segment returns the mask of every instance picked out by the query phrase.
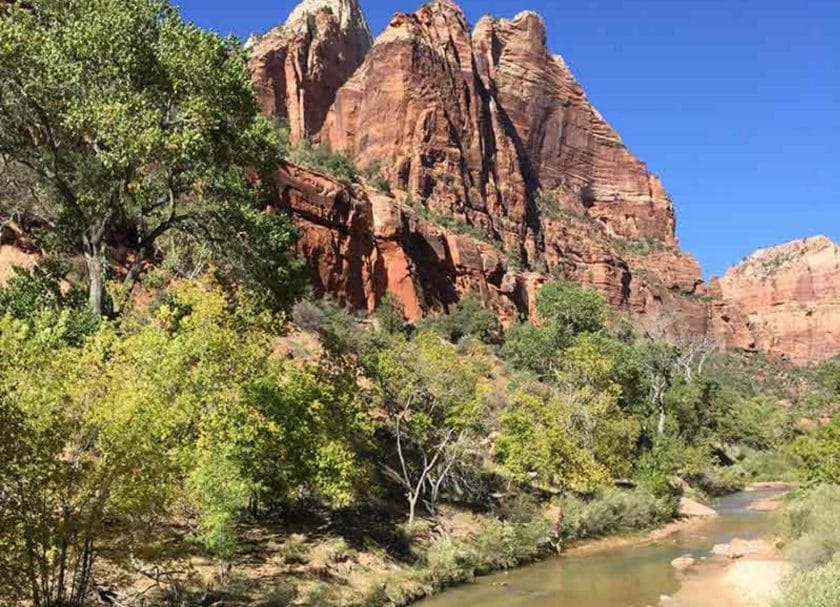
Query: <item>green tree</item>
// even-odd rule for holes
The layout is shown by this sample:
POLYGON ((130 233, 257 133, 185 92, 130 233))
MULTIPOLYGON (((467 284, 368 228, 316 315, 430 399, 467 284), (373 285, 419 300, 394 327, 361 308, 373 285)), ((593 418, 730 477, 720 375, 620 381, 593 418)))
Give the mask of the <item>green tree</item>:
POLYGON ((119 524, 121 533, 113 539, 115 552, 128 556, 143 547, 148 528, 175 511, 192 513, 194 539, 224 564, 236 550, 236 526, 246 506, 274 508, 314 495, 330 506, 351 503, 367 470, 356 454, 372 431, 356 390, 323 375, 320 369, 293 365, 273 355, 278 319, 238 293, 230 294, 206 281, 175 283, 161 304, 142 314, 125 316, 118 329, 106 322, 77 348, 65 339, 68 311, 24 321, 0 316, 0 424, 3 441, 0 466, 0 542, 6 559, 15 564, 8 577, 0 575, 0 594, 31 600, 37 607, 81 604, 90 583, 90 573, 111 521, 119 524))
POLYGON ((536 299, 538 312, 542 321, 546 324, 554 327, 556 331, 568 339, 580 333, 588 332, 593 333, 603 329, 606 317, 607 308, 603 297, 593 289, 583 288, 569 281, 563 280, 558 280, 544 285, 537 293, 536 299))
POLYGON ((437 331, 454 344, 464 337, 471 337, 486 343, 493 343, 498 341, 502 331, 501 324, 493 311, 489 309, 476 297, 468 294, 461 299, 451 313, 430 318, 422 323, 421 327, 427 327, 437 331))
POLYGON ((554 394, 544 397, 519 391, 512 394, 509 403, 501 417, 501 432, 496 445, 496 457, 508 472, 517 480, 535 482, 542 485, 583 493, 588 493, 608 483, 610 477, 609 470, 595 459, 592 451, 587 449, 579 435, 574 431, 576 408, 571 401, 554 394))
POLYGON ((389 346, 378 353, 371 370, 384 410, 384 428, 392 442, 393 448, 382 455, 381 464, 386 473, 404 488, 408 505, 409 523, 414 521, 418 504, 423 498, 430 510, 434 510, 442 487, 449 479, 454 467, 469 455, 469 447, 480 429, 483 420, 482 375, 477 365, 459 356, 454 346, 441 340, 435 332, 420 333, 414 341, 396 337, 389 346))
POLYGON ((515 326, 507 335, 502 354, 515 368, 532 371, 546 381, 560 368, 560 352, 570 345, 577 334, 596 333, 604 330, 607 308, 603 298, 594 290, 580 287, 569 281, 559 280, 544 285, 537 293, 537 306, 540 322, 535 326, 524 323, 515 326))
POLYGON ((818 365, 816 374, 819 384, 825 388, 830 394, 835 395, 840 394, 840 356, 818 365))
POLYGON ((46 258, 30 269, 16 268, 15 273, 0 290, 0 315, 9 315, 20 320, 34 321, 43 318, 45 312, 49 312, 57 320, 61 317, 67 324, 64 336, 70 343, 79 344, 84 337, 94 332, 100 320, 87 309, 86 294, 79 288, 64 280, 68 272, 67 267, 56 259, 46 258))
POLYGON ((550 379, 559 365, 558 354, 561 349, 562 344, 555 333, 551 330, 543 326, 537 326, 528 322, 520 322, 507 332, 504 344, 501 351, 502 356, 516 369, 530 371, 543 380, 550 379))
POLYGON ((840 485, 840 418, 835 418, 831 423, 815 431, 811 434, 799 438, 789 447, 789 451, 804 462, 804 472, 809 479, 816 482, 840 485))
MULTIPOLYGON (((35 194, 25 209, 5 194, 1 206, 7 215, 10 207, 32 222, 48 228, 57 247, 83 253, 86 264, 90 310, 100 316, 104 310, 104 286, 112 238, 119 233, 134 252, 121 287, 116 295, 115 310, 120 313, 161 236, 183 230, 204 233, 223 257, 244 253, 236 244, 264 234, 270 243, 261 252, 287 252, 293 241, 285 219, 271 220, 263 233, 251 234, 252 224, 262 222, 254 210, 259 198, 251 183, 270 184, 270 179, 258 179, 276 165, 282 150, 275 129, 259 115, 246 65, 245 52, 234 39, 223 39, 186 22, 165 0, 125 0, 121 2, 37 0, 13 5, 3 16, 0 31, 0 157, 25 173, 35 194)), ((286 279, 275 264, 254 271, 263 282, 286 279)))

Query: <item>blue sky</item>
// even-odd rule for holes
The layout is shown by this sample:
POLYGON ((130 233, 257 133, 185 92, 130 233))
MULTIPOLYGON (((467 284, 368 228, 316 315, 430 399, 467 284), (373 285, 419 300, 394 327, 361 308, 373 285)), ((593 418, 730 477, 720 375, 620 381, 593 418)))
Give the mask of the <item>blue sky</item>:
MULTIPOLYGON (((678 233, 683 247, 697 255, 707 276, 720 273, 757 248, 821 233, 840 241, 840 0, 463 0, 461 4, 473 24, 483 14, 511 16, 524 9, 538 10, 546 19, 551 49, 565 57, 596 107, 619 130, 627 145, 661 177, 677 205, 678 233)), ((175 0, 188 18, 203 26, 243 37, 283 22, 296 3, 290 0, 175 0)), ((383 30, 394 12, 416 10, 421 0, 360 0, 375 35, 383 30)))

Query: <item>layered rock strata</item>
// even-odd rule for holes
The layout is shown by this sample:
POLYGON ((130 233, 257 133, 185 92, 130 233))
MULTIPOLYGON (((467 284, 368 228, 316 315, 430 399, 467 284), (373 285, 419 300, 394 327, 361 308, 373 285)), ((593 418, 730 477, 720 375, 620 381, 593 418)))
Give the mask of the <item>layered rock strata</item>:
MULTIPOLYGON (((796 364, 804 364, 827 359, 840 353, 840 246, 823 236, 817 236, 758 251, 725 273, 719 281, 721 305, 726 306, 741 314, 746 324, 747 332, 757 349, 772 356, 783 357, 796 364)), ((718 335, 726 347, 743 347, 743 342, 738 339, 726 339, 727 335, 718 335)))
POLYGON ((252 37, 248 44, 250 55, 249 64, 264 113, 288 122, 292 140, 297 141, 318 132, 339 88, 362 62, 373 41, 362 11, 355 0, 305 0, 293 11, 284 25, 273 29, 261 37, 252 37))

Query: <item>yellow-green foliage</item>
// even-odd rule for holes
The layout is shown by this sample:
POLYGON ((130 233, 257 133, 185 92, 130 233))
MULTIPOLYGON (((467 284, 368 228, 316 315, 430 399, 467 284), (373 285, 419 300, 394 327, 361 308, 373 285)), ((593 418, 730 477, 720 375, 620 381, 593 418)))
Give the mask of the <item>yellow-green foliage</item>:
POLYGON ((628 475, 632 470, 631 455, 635 449, 640 430, 639 422, 620 408, 622 387, 614 382, 616 361, 602 345, 603 339, 596 335, 584 333, 574 338, 571 345, 560 353, 562 362, 556 376, 556 385, 543 395, 519 391, 511 395, 509 403, 501 418, 501 433, 497 446, 498 460, 516 477, 522 480, 531 478, 542 484, 587 493, 615 478, 628 475))
POLYGON ((272 356, 274 319, 240 301, 234 306, 219 288, 203 283, 180 283, 170 291, 168 303, 159 306, 149 318, 128 318, 118 327, 106 323, 79 348, 68 346, 63 337, 65 325, 0 318, 0 395, 4 446, 15 445, 0 464, 0 477, 9 496, 0 503, 1 536, 5 555, 17 564, 15 592, 22 592, 21 580, 35 569, 46 569, 44 593, 73 593, 67 573, 93 556, 106 520, 121 520, 129 527, 154 522, 177 506, 195 513, 195 538, 220 557, 229 557, 235 548, 235 523, 248 502, 269 505, 296 500, 302 491, 316 494, 329 504, 348 504, 366 471, 351 443, 363 439, 367 430, 359 401, 322 382, 315 370, 294 366, 272 356), (24 559, 25 542, 35 543, 40 559, 24 559))

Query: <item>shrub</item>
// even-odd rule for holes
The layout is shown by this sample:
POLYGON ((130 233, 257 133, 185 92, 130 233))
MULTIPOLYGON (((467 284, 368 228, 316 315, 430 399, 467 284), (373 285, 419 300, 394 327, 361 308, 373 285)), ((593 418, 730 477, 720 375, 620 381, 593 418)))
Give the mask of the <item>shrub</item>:
POLYGON ((362 174, 367 184, 374 189, 387 194, 391 194, 391 188, 390 184, 383 175, 382 170, 382 165, 380 161, 376 160, 371 162, 363 169, 362 174))
POLYGON ((303 140, 291 148, 289 156, 289 162, 330 174, 345 185, 351 185, 358 181, 358 170, 353 162, 345 153, 335 152, 326 144, 314 145, 310 140, 303 140))
POLYGON ((782 515, 782 535, 789 544, 788 549, 790 557, 801 568, 807 570, 827 563, 840 552, 840 485, 823 485, 798 496, 787 505, 782 515))
POLYGON ((429 318, 421 324, 426 327, 439 333, 454 344, 463 338, 470 337, 480 340, 485 343, 494 343, 498 341, 502 331, 501 325, 495 314, 490 310, 476 297, 472 295, 467 295, 460 300, 454 310, 450 314, 429 318))
POLYGON ((428 570, 428 575, 433 583, 438 588, 455 584, 472 578, 474 574, 473 552, 465 543, 450 536, 444 536, 431 543, 425 554, 425 563, 428 570))
POLYGON ((726 468, 723 472, 726 477, 737 479, 742 483, 779 481, 794 482, 800 480, 802 473, 802 461, 794 455, 789 453, 773 451, 748 452, 745 458, 730 468, 726 468))
POLYGON ((296 599, 298 595, 296 587, 293 582, 285 582, 278 585, 270 592, 266 596, 262 603, 262 607, 289 607, 296 599))
POLYGON ((674 504, 667 499, 658 498, 648 491, 641 489, 626 491, 611 489, 600 493, 590 500, 572 496, 567 496, 561 500, 562 519, 561 528, 561 537, 565 540, 570 541, 607 536, 613 534, 623 534, 650 529, 674 517, 674 504))
POLYGON ((475 540, 474 551, 476 573, 485 573, 495 570, 512 568, 522 563, 532 561, 547 550, 553 540, 550 523, 545 519, 541 517, 526 523, 518 524, 491 519, 483 525, 475 540))
POLYGON ((788 452, 804 461, 804 470, 808 479, 817 482, 840 484, 840 416, 827 426, 821 428, 812 434, 798 439, 789 447, 788 452))
POLYGON ((783 591, 783 597, 776 607, 840 607, 840 558, 835 558, 833 561, 812 571, 792 577, 785 585, 783 591))

